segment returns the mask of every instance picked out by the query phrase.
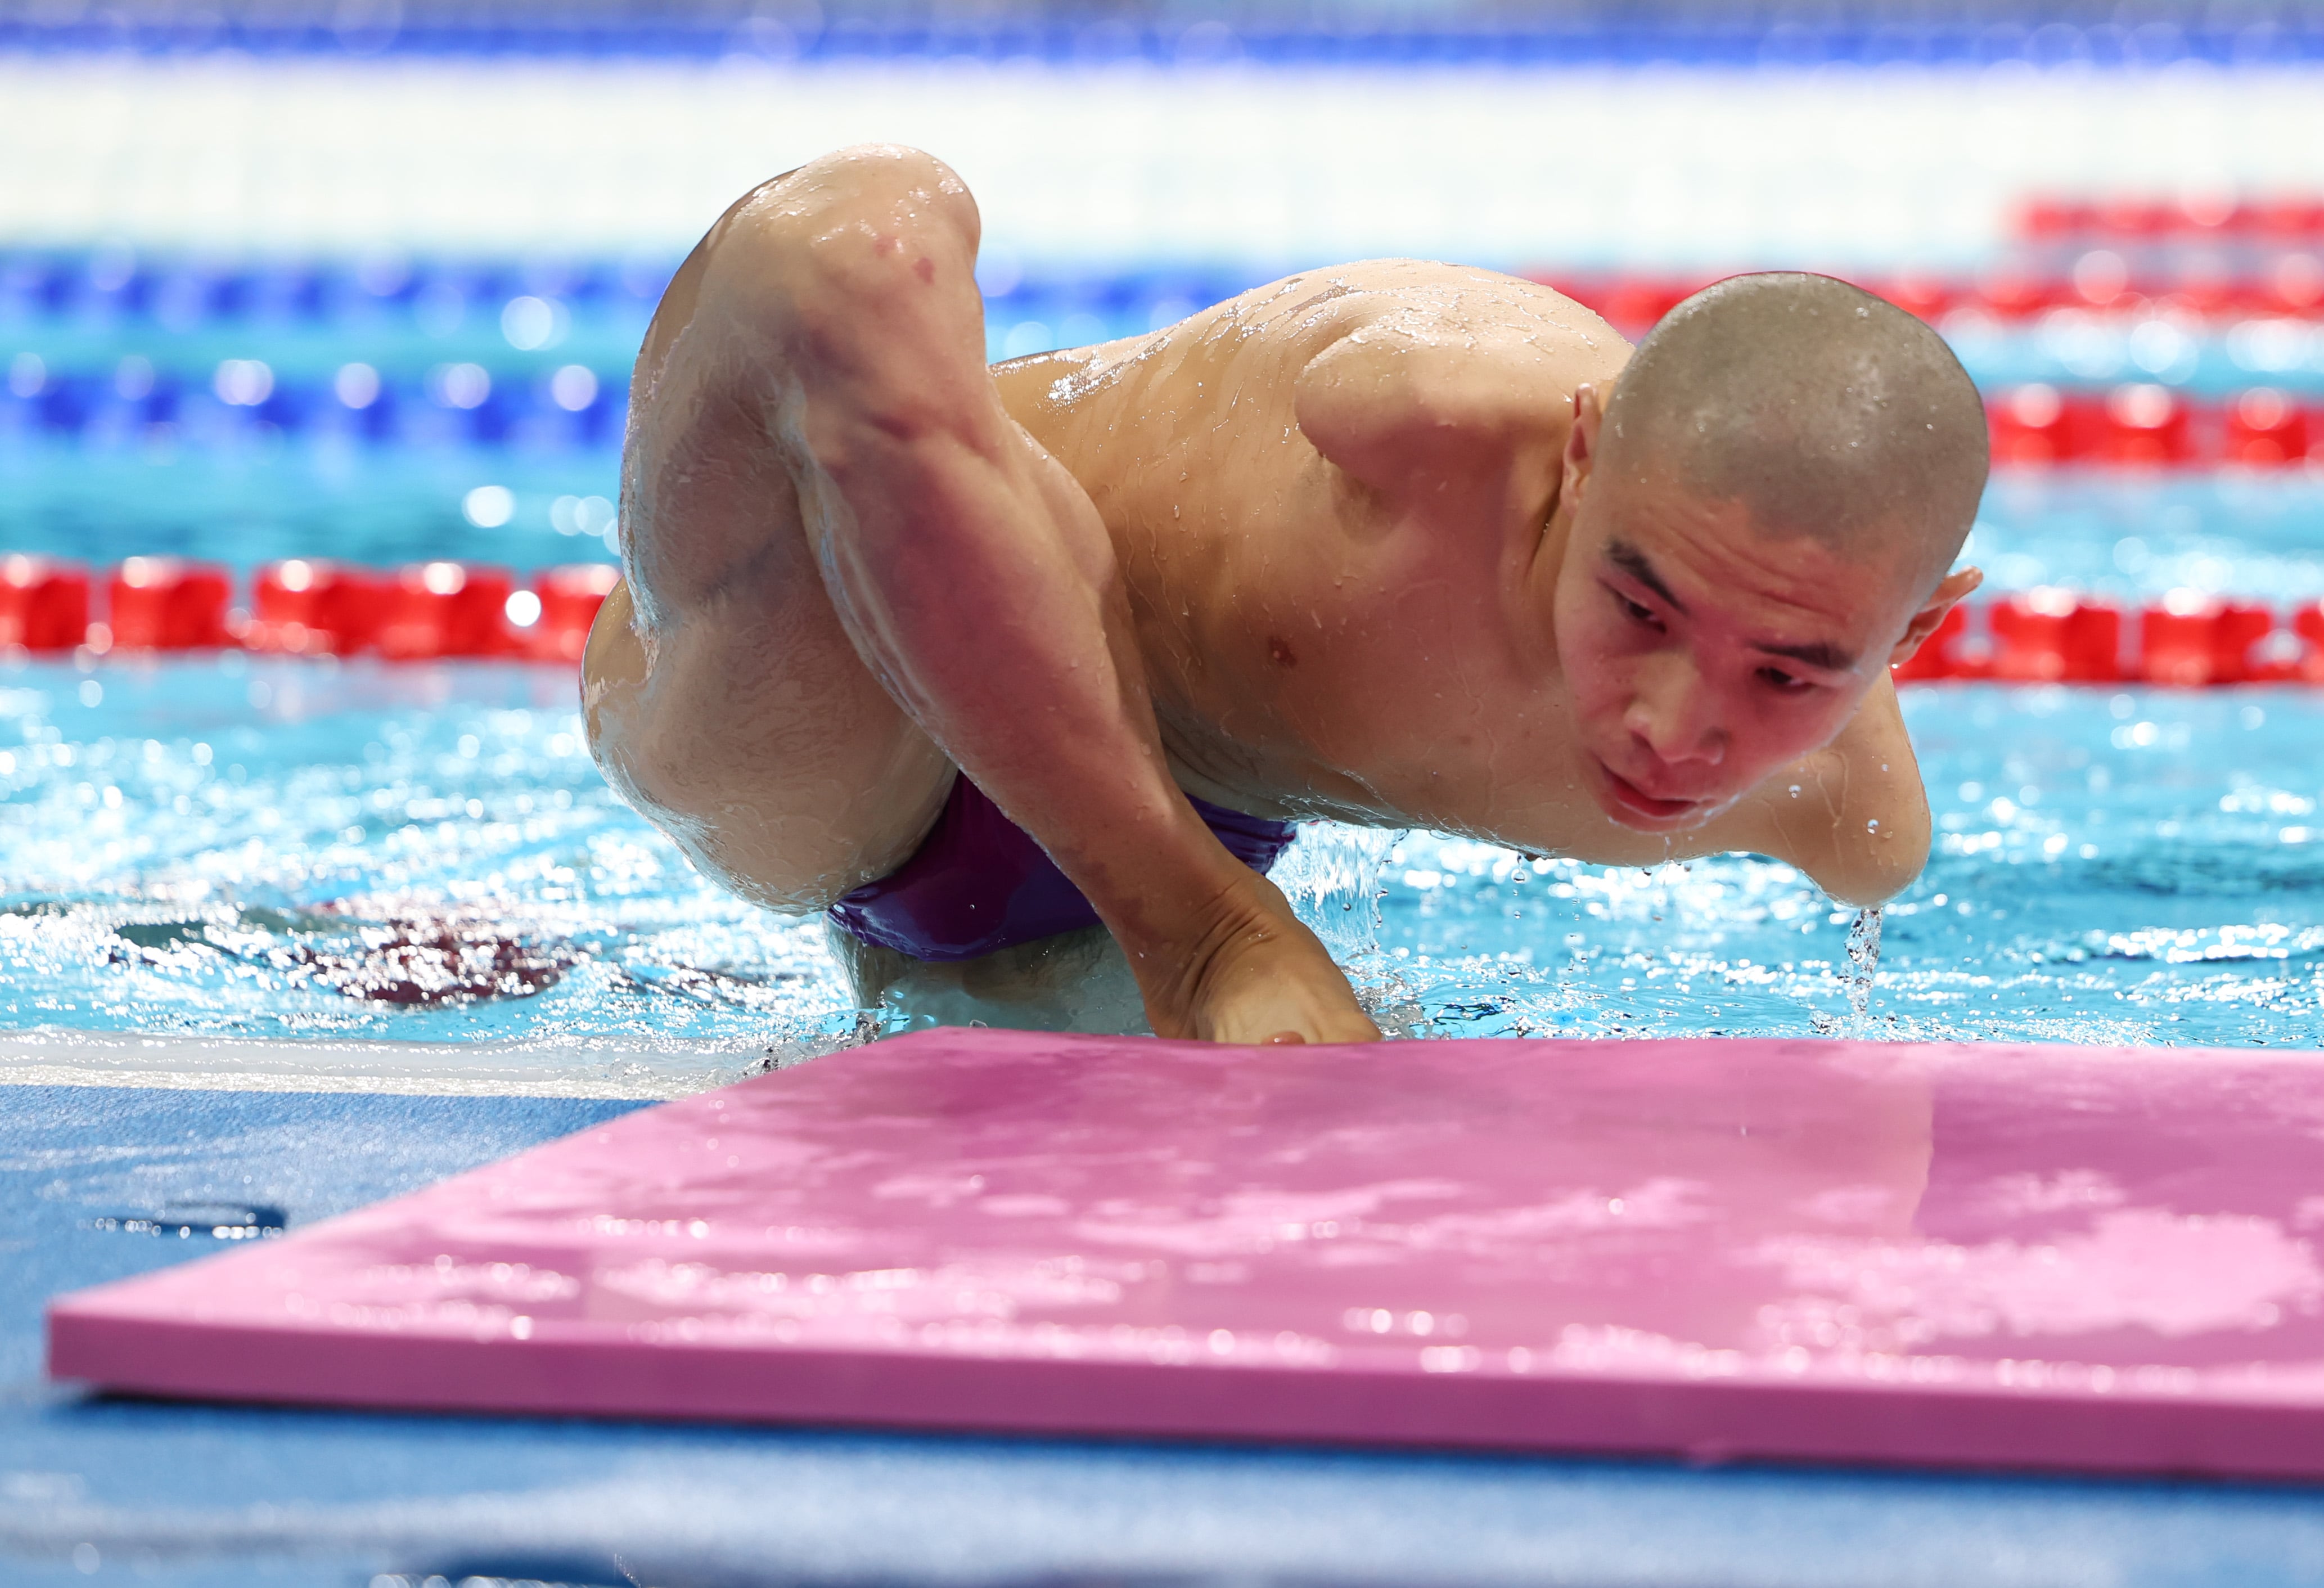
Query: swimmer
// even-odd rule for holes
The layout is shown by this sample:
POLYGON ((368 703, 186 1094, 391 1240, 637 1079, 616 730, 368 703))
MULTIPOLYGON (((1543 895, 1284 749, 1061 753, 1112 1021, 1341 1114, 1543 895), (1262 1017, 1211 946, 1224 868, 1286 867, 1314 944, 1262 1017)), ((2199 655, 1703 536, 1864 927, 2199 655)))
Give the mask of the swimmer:
POLYGON ((1101 1024, 1109 966, 1155 1033, 1236 1042, 1364 1040, 1379 1034, 1336 965, 1264 874, 1301 818, 1457 832, 1533 853, 1628 866, 1743 850, 1784 859, 1849 905, 1885 900, 1919 874, 1931 840, 1928 808, 1889 677, 1979 579, 1950 571, 1985 484, 1987 437, 1978 392, 1940 338, 1910 315, 1840 282, 1799 273, 1738 277, 1689 299, 1634 350, 1593 314, 1546 288, 1477 268, 1387 260, 1302 272, 1145 336, 987 366, 974 202, 947 166, 913 149, 867 145, 819 159, 746 194, 694 249, 661 300, 635 367, 622 493, 623 579, 598 616, 583 665, 590 744, 612 784, 724 886, 778 911, 829 911, 867 1004, 904 988, 951 990, 998 1024, 1101 1024))

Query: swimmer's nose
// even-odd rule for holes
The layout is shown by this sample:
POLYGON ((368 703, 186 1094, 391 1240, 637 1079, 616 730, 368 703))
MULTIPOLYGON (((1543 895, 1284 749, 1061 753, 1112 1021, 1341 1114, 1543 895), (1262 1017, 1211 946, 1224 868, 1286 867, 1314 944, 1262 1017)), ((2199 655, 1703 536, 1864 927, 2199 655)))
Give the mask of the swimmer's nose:
POLYGON ((1727 734, 1715 719, 1709 698, 1691 669, 1674 667, 1663 670, 1660 676, 1646 679, 1625 716, 1625 727, 1656 762, 1674 769, 1714 767, 1723 762, 1727 734))
POLYGON ((1656 764, 1676 770, 1689 770, 1718 766, 1724 760, 1724 736, 1714 734, 1694 735, 1683 738, 1658 738, 1649 734, 1634 730, 1634 735, 1656 764))

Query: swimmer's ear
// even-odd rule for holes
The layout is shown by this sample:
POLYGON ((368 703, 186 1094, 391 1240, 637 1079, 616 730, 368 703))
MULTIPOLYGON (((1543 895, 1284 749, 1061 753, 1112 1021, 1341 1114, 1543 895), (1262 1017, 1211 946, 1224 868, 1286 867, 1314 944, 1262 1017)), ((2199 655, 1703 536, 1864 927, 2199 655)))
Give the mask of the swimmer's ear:
POLYGON ((1888 662, 1893 667, 1909 660, 1943 621, 1955 605, 1980 586, 1983 578, 1981 570, 1973 567, 1957 569, 1943 579, 1911 620, 1903 637, 1893 649, 1888 662))

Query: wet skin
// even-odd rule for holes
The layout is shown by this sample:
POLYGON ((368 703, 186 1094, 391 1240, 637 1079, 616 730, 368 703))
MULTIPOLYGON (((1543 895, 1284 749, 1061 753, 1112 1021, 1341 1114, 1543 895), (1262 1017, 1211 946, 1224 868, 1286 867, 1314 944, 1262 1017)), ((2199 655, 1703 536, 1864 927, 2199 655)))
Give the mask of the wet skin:
POLYGON ((911 854, 962 767, 1055 856, 1120 939, 1157 1032, 1233 1040, 1364 1039, 1373 1032, 1327 957, 1272 888, 1226 858, 1176 790, 1256 814, 1462 831, 1537 853, 1628 864, 1742 848, 1788 859, 1846 901, 1884 899, 1919 872, 1928 814, 1886 672, 1974 578, 1941 586, 1906 555, 1858 556, 1673 490, 1654 473, 1600 470, 1601 402, 1630 349, 1593 315, 1545 288, 1480 270, 1391 260, 1306 273, 1251 292, 1151 336, 983 368, 973 205, 947 169, 916 152, 875 147, 827 157, 745 198, 680 270, 641 355, 624 480, 625 582, 601 616, 584 669, 593 746, 612 781, 719 881, 779 909, 818 909, 911 854))
POLYGON ((1847 903, 1882 900, 1919 873, 1928 845, 1928 809, 1886 671, 1976 580, 1972 573, 1931 596, 1908 557, 1842 556, 1812 537, 1762 531, 1735 504, 1696 501, 1650 475, 1622 480, 1594 470, 1602 402, 1631 349, 1595 316, 1545 287, 1476 269, 1392 260, 1337 267, 1275 282, 1149 337, 1012 362, 993 372, 1011 411, 1092 495, 1121 558, 1172 772, 1188 791, 1256 814, 1461 832, 1535 853, 1629 865, 1744 849, 1792 862, 1847 903))

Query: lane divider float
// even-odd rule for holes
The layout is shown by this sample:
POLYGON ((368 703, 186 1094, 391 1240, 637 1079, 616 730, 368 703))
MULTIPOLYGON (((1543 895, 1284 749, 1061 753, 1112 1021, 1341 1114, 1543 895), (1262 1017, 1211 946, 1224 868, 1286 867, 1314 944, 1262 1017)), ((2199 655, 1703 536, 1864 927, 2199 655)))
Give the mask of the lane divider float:
POLYGON ((2250 247, 2324 248, 2324 194, 2281 193, 2257 198, 2198 190, 2173 196, 2116 194, 2096 198, 2039 194, 2019 205, 2014 226, 2020 238, 2042 243, 2064 239, 2134 241, 2190 240, 2228 242, 2250 247))
MULTIPOLYGON (((2123 245, 2057 251, 2048 259, 2005 258, 1974 277, 1912 274, 1881 277, 1841 270, 1833 272, 1950 332, 1975 328, 2021 327, 2062 314, 2084 326, 2161 319, 2185 331, 2218 333, 2247 321, 2275 322, 2307 327, 2324 318, 2324 254, 2296 251, 2243 259, 2226 270, 2210 255, 2162 263, 2142 256, 2153 252, 2123 245)), ((1552 267, 1520 272, 1573 299, 1635 338, 1690 295, 1734 272, 1723 271, 1665 276, 1632 273, 1585 276, 1552 267)))
MULTIPOLYGON (((570 665, 578 661, 592 622, 620 576, 613 564, 588 563, 547 568, 521 582, 504 567, 442 560, 382 568, 314 558, 272 561, 254 571, 247 605, 235 605, 229 571, 217 565, 166 558, 132 558, 96 577, 83 565, 37 556, 0 556, 0 651, 112 654, 238 650, 290 656, 378 656, 392 660, 494 658, 570 665)), ((2144 683, 2177 688, 2291 682, 2324 685, 2324 601, 2289 609, 2183 588, 2142 605, 2046 586, 1956 608, 1911 661, 1894 670, 1897 682, 2144 683)))
POLYGON ((2276 389, 2258 386, 2218 402, 2197 401, 2160 383, 2134 383, 2089 392, 2031 383, 1987 394, 1986 405, 1995 467, 2003 469, 2080 465, 2116 468, 2270 470, 2324 460, 2324 404, 2276 389))
POLYGON ((2286 612, 2264 604, 2182 589, 2134 609, 2105 597, 2041 586, 1955 608, 1914 658, 1893 671, 1898 683, 1986 680, 2092 685, 2138 683, 2180 688, 2266 683, 2324 684, 2324 604, 2310 602, 2286 612))
POLYGON ((376 655, 395 660, 495 657, 568 665, 578 661, 596 612, 619 578, 611 564, 584 563, 549 568, 521 583, 510 569, 492 565, 434 559, 387 570, 323 559, 294 559, 263 564, 251 577, 247 605, 235 605, 235 579, 224 566, 172 558, 133 557, 98 575, 70 561, 18 554, 0 557, 0 649, 42 653, 181 652, 233 649, 288 655, 376 655))

